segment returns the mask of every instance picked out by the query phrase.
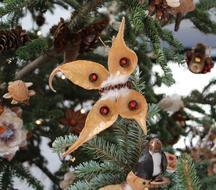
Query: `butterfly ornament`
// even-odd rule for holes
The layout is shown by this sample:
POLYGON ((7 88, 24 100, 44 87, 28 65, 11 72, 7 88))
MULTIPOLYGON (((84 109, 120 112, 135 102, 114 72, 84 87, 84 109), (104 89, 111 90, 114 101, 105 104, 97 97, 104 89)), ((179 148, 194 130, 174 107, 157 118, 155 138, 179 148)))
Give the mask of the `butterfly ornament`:
POLYGON ((95 62, 84 60, 79 60, 63 64, 54 69, 50 75, 49 80, 49 86, 54 91, 52 84, 52 81, 57 72, 61 72, 71 81, 75 84, 89 90, 94 89, 98 89, 102 97, 97 101, 88 115, 84 127, 75 143, 69 147, 69 149, 62 155, 65 157, 98 134, 111 126, 117 119, 119 115, 123 118, 134 119, 140 126, 143 130, 145 134, 147 134, 146 119, 148 106, 144 96, 131 88, 130 82, 128 80, 130 76, 134 71, 137 65, 138 58, 134 51, 128 48, 125 43, 124 38, 125 19, 123 17, 117 36, 113 38, 112 45, 109 51, 108 60, 108 70, 103 66, 95 62))

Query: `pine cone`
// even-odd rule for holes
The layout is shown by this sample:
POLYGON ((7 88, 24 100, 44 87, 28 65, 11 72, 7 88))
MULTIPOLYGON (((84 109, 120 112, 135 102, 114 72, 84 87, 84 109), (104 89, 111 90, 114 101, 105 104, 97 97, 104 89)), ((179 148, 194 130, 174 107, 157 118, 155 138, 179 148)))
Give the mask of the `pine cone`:
POLYGON ((81 53, 90 51, 94 48, 97 41, 100 36, 101 32, 105 29, 109 22, 109 20, 108 18, 104 18, 100 20, 92 24, 91 24, 83 29, 82 29, 80 33, 81 37, 80 52, 81 53))
POLYGON ((61 18, 59 23, 57 24, 59 25, 55 25, 50 29, 50 33, 53 35, 54 39, 54 47, 57 52, 61 52, 62 51, 66 48, 68 41, 70 41, 71 37, 69 36, 71 36, 70 31, 66 24, 67 23, 65 23, 63 18, 61 18))
POLYGON ((21 46, 23 45, 30 40, 30 39, 28 35, 25 30, 23 30, 21 26, 17 26, 15 29, 9 30, 1 30, 0 33, 0 52, 3 52, 10 49, 16 49, 21 46))
POLYGON ((35 21, 36 19, 36 23, 40 28, 43 24, 44 26, 45 20, 45 19, 42 13, 41 12, 38 16, 37 14, 35 21))
POLYGON ((171 17, 174 10, 170 7, 167 4, 166 0, 151 0, 149 1, 148 12, 149 10, 149 15, 157 14, 156 15, 156 17, 159 21, 160 19, 160 22, 164 24, 169 21, 170 17, 171 17))

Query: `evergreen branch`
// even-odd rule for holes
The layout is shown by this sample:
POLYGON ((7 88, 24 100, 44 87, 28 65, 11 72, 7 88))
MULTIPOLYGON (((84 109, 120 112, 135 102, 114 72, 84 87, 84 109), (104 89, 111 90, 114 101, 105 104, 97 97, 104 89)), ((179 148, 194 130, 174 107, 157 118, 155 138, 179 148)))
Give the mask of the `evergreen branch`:
POLYGON ((119 150, 121 150, 123 154, 122 155, 127 161, 125 164, 127 168, 126 167, 127 172, 131 170, 139 158, 143 150, 144 146, 146 142, 145 140, 145 136, 142 130, 135 122, 128 120, 121 120, 117 123, 119 124, 115 127, 114 128, 114 133, 117 144, 119 148, 119 150))
POLYGON ((132 76, 131 74, 131 81, 133 85, 134 89, 142 94, 144 94, 145 87, 145 83, 144 76, 140 76, 143 74, 141 72, 137 74, 135 73, 137 72, 136 70, 132 76))
POLYGON ((91 179, 93 177, 97 176, 98 174, 105 173, 114 173, 122 170, 121 169, 117 164, 111 162, 107 162, 99 163, 95 161, 88 161, 90 162, 86 162, 82 163, 75 167, 75 175, 79 178, 91 179))
POLYGON ((60 154, 64 152, 66 148, 72 144, 77 140, 77 136, 70 134, 72 135, 67 135, 63 137, 57 137, 55 141, 53 142, 52 147, 55 153, 56 152, 60 154))
POLYGON ((159 35, 161 39, 167 42, 172 46, 174 47, 179 51, 183 51, 183 45, 177 40, 176 40, 172 34, 172 32, 166 29, 163 29, 158 21, 155 21, 155 25, 157 29, 159 35))
POLYGON ((40 55, 43 51, 47 50, 48 47, 47 40, 42 38, 39 38, 25 44, 25 46, 23 46, 17 49, 16 51, 16 55, 21 59, 26 60, 30 60, 35 57, 40 55))
POLYGON ((70 186, 68 190, 93 190, 89 183, 85 180, 82 180, 78 181, 71 186, 70 186))
POLYGON ((190 190, 197 190, 201 189, 200 183, 196 173, 195 167, 192 161, 192 160, 189 155, 182 155, 182 157, 178 159, 176 175, 175 176, 175 184, 176 182, 174 189, 179 190, 179 189, 190 190))
POLYGON ((196 8, 197 8, 203 11, 210 10, 208 9, 215 8, 216 6, 216 1, 214 0, 200 0, 199 3, 196 4, 196 8))
POLYGON ((80 28, 81 21, 85 19, 88 15, 90 11, 91 12, 93 10, 104 1, 102 0, 92 0, 90 1, 89 1, 84 5, 77 11, 76 10, 76 14, 74 14, 71 18, 69 23, 68 26, 71 31, 73 31, 78 28, 80 28))
POLYGON ((66 3, 73 7, 75 9, 76 9, 80 8, 80 4, 75 0, 64 0, 65 2, 66 3))
POLYGON ((24 77, 26 75, 31 72, 35 69, 40 67, 42 65, 49 62, 51 60, 49 59, 57 58, 55 57, 59 56, 54 49, 49 49, 48 51, 41 55, 37 58, 25 66, 15 74, 15 79, 20 79, 24 77))
POLYGON ((216 33, 216 23, 210 19, 210 17, 208 13, 208 12, 203 11, 197 8, 196 9, 196 10, 192 12, 187 14, 186 18, 189 18, 197 28, 201 31, 205 33, 216 33))
MULTIPOLYGON (((15 74, 15 79, 20 79, 26 75, 27 74, 31 72, 36 68, 38 68, 43 64, 48 63, 50 60, 59 56, 53 48, 51 48, 45 53, 40 56, 30 63, 28 64, 15 74)), ((82 17, 82 15, 85 16, 87 16, 89 12, 96 8, 101 2, 102 4, 102 0, 93 0, 91 1, 90 1, 83 6, 82 7, 77 14, 72 17, 68 25, 70 30, 73 31, 75 26, 79 27, 78 26, 78 22, 79 23, 82 17)), ((79 50, 79 43, 77 43, 73 45, 73 50, 71 50, 71 55, 70 59, 73 60, 74 60, 77 58, 79 50)))
POLYGON ((153 119, 154 117, 155 116, 159 113, 160 109, 160 107, 158 105, 154 104, 149 104, 148 107, 148 113, 147 120, 150 124, 153 119))
POLYGON ((42 190, 44 189, 42 185, 37 179, 32 176, 31 175, 29 171, 20 164, 19 163, 15 163, 11 168, 14 172, 14 176, 16 176, 21 179, 26 181, 28 184, 30 186, 37 190, 42 190))
POLYGON ((112 184, 121 183, 125 178, 125 176, 117 173, 115 174, 100 174, 96 176, 89 181, 85 180, 81 180, 77 182, 71 186, 70 186, 69 190, 93 190, 98 189, 107 185, 112 184))
POLYGON ((123 163, 127 162, 122 155, 125 153, 121 150, 114 144, 105 140, 104 138, 98 136, 93 139, 87 142, 89 143, 85 144, 84 143, 83 149, 93 156, 95 159, 99 159, 99 158, 104 160, 111 161, 118 163, 120 166, 124 166, 125 164, 123 163))
POLYGON ((5 169, 2 174, 2 176, 0 176, 1 184, 1 186, 0 186, 2 190, 11 190, 13 186, 12 184, 13 184, 12 174, 9 164, 5 169))
POLYGON ((120 171, 118 173, 112 174, 111 173, 107 174, 102 174, 98 175, 91 179, 90 183, 92 187, 95 187, 92 190, 98 189, 107 185, 113 184, 117 184, 123 182, 126 177, 126 175, 122 175, 120 171))
MULTIPOLYGON (((131 9, 132 15, 131 21, 134 26, 135 32, 141 31, 145 30, 146 35, 150 38, 152 46, 154 53, 156 56, 156 60, 161 66, 164 72, 164 76, 162 79, 163 82, 168 85, 172 85, 175 82, 173 78, 172 73, 170 69, 167 65, 167 61, 162 48, 160 46, 160 35, 158 31, 157 25, 153 19, 147 15, 147 13, 143 6, 136 5, 138 6, 134 7, 131 9)), ((177 43, 172 41, 171 38, 170 33, 166 32, 163 37, 168 39, 170 43, 177 45, 177 43)))
POLYGON ((180 53, 178 50, 178 52, 172 49, 164 48, 163 51, 164 49, 164 54, 167 60, 171 60, 175 63, 177 63, 181 65, 185 64, 185 59, 184 54, 178 54, 180 53))
POLYGON ((27 7, 32 6, 38 1, 34 0, 4 0, 4 6, 2 7, 0 7, 0 17, 1 17, 7 14, 21 10, 21 9, 27 7))

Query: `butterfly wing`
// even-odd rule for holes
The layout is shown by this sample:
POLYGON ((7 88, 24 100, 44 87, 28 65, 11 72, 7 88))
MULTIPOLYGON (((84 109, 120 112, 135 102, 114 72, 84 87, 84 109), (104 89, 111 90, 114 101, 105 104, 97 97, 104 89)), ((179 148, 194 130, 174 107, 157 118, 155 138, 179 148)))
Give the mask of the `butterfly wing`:
POLYGON ((121 108, 118 110, 121 117, 129 119, 134 119, 140 126, 143 130, 145 134, 147 134, 146 119, 148 107, 145 97, 138 92, 134 90, 129 90, 127 94, 122 95, 118 97, 117 102, 117 108, 121 108))
POLYGON ((94 105, 92 109, 89 113, 86 120, 85 125, 82 131, 81 132, 79 137, 77 141, 63 154, 64 158, 66 156, 77 149, 78 148, 83 144, 91 139, 98 134, 111 126, 116 120, 118 116, 117 112, 116 111, 116 104, 114 100, 110 99, 103 99, 105 100, 100 100, 94 105))
POLYGON ((54 91, 52 84, 52 81, 54 77, 57 72, 62 72, 66 77, 67 78, 75 84, 80 86, 86 89, 99 89, 101 85, 101 83, 107 79, 109 74, 106 68, 100 64, 99 64, 95 62, 82 60, 78 60, 61 65, 54 69, 50 75, 49 80, 49 84, 50 88, 54 91))
POLYGON ((138 59, 136 53, 127 47, 124 40, 124 35, 125 21, 124 16, 120 25, 119 31, 116 37, 113 39, 112 46, 109 52, 108 59, 108 67, 111 74, 116 75, 116 74, 121 75, 127 75, 129 76, 135 69, 136 68, 138 59))

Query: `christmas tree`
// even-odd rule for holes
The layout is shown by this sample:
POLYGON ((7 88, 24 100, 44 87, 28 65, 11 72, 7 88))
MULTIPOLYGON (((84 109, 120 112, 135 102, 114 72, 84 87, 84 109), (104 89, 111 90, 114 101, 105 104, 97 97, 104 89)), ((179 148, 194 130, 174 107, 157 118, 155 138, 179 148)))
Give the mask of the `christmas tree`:
POLYGON ((216 132, 215 126, 216 114, 216 94, 214 88, 216 84, 216 79, 211 79, 202 91, 194 90, 186 96, 173 95, 169 96, 165 93, 158 93, 157 89, 164 86, 170 87, 175 84, 174 76, 169 65, 177 65, 179 70, 182 67, 192 73, 193 77, 205 77, 214 71, 214 63, 210 53, 211 47, 196 39, 196 44, 189 48, 174 36, 186 22, 192 23, 194 27, 206 36, 216 33, 216 24, 214 20, 216 1, 212 0, 122 0, 116 1, 88 0, 41 0, 37 1, 21 0, 5 0, 1 2, 0 13, 1 18, 0 41, 0 93, 1 97, 0 106, 0 190, 23 189, 21 181, 23 181, 32 189, 67 189, 71 190, 126 189, 161 189, 192 190, 201 189, 212 190, 216 188, 216 148, 215 144, 216 132), (140 175, 146 172, 146 163, 142 165, 147 150, 153 160, 153 168, 155 163, 153 154, 157 147, 160 154, 160 166, 164 161, 165 168, 156 175, 152 174, 149 179, 140 175), (56 15, 60 7, 61 14, 68 12, 71 16, 54 20, 55 24, 51 24, 49 19, 56 15), (47 185, 45 180, 37 175, 38 171, 51 181, 51 185, 47 185), (48 155, 50 150, 55 151, 54 155, 60 156, 54 159, 48 155), (44 27, 50 28, 46 34, 40 34, 44 27), (24 23, 27 16, 31 18, 31 23, 24 23), (154 67, 159 67, 161 72, 156 71, 154 67), (55 162, 60 163, 60 168, 56 166, 55 162), (175 145, 183 144, 181 148, 175 145))

